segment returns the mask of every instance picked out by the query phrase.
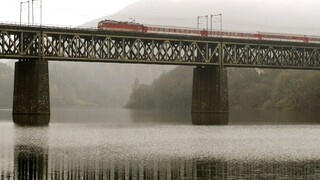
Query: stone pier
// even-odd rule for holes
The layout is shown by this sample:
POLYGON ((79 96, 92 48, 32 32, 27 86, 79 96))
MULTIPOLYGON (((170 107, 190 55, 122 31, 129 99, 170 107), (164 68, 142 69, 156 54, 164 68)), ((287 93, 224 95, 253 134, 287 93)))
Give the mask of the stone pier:
MULTIPOLYGON (((44 115, 47 117, 50 115, 49 85, 48 61, 42 60, 20 60, 15 63, 14 93, 13 98, 13 110, 14 120, 15 122, 20 119, 19 116, 31 116, 28 119, 33 119, 31 123, 37 123, 38 120, 40 124, 49 124, 49 118, 37 118, 44 115), (44 120, 48 122, 40 122, 44 120)), ((22 118, 27 120, 28 118, 22 118)), ((22 123, 28 123, 27 121, 22 123)))
POLYGON ((199 66, 194 69, 193 76, 193 81, 192 104, 192 120, 193 124, 198 125, 223 125, 228 123, 229 112, 228 99, 227 71, 224 67, 211 66, 207 66, 203 67, 199 66))

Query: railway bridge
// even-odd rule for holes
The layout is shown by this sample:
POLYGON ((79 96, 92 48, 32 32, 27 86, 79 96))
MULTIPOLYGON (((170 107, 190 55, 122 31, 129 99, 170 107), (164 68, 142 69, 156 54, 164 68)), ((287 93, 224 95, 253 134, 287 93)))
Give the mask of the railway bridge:
POLYGON ((224 121, 228 119, 228 102, 227 67, 272 68, 303 69, 320 69, 320 43, 313 42, 285 41, 274 39, 258 39, 217 36, 213 37, 170 33, 153 33, 116 31, 93 29, 85 29, 38 26, 24 26, 8 24, 0 24, 0 59, 16 59, 15 70, 14 86, 13 115, 50 115, 48 61, 67 61, 88 62, 152 64, 169 65, 187 65, 194 66, 192 104, 191 113, 196 120, 194 124, 212 124, 212 120, 224 121))

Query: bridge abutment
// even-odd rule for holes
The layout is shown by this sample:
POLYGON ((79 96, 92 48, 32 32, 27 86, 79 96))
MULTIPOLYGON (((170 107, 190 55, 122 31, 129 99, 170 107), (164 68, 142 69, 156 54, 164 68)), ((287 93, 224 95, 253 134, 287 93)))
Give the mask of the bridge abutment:
MULTIPOLYGON (((32 59, 34 60, 20 60, 15 63, 14 91, 13 100, 13 114, 15 117, 18 115, 50 115, 49 85, 48 61, 42 60, 38 60, 32 59)), ((47 117, 45 121, 49 121, 47 117)), ((19 118, 14 118, 14 120, 19 118)))
POLYGON ((225 67, 207 66, 203 67, 199 66, 194 69, 193 76, 193 81, 192 104, 192 120, 193 124, 198 125, 214 125, 227 124, 229 115, 228 94, 227 75, 227 71, 225 67))

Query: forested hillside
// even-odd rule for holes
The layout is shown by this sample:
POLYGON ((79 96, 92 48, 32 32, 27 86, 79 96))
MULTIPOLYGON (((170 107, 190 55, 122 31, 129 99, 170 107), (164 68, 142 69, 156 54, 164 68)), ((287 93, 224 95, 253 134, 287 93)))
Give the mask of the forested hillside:
MULTIPOLYGON (((112 72, 112 66, 89 67, 85 64, 81 66, 69 66, 67 63, 64 67, 53 63, 49 65, 50 73, 50 83, 51 105, 54 106, 122 106, 124 102, 128 99, 128 96, 114 96, 114 94, 131 94, 127 102, 126 107, 131 108, 150 108, 173 109, 191 109, 192 85, 192 67, 178 67, 171 71, 165 73, 150 84, 140 83, 138 79, 132 84, 132 93, 130 88, 123 88, 128 81, 123 79, 127 73, 125 68, 120 72, 112 72), (108 76, 104 75, 104 71, 108 71, 108 76), (89 69, 90 73, 82 73, 88 71, 89 69)), ((228 75, 229 101, 230 109, 266 109, 289 110, 306 110, 317 111, 320 107, 320 72, 316 71, 283 70, 261 69, 256 69, 228 68, 228 75)), ((12 108, 14 72, 12 67, 4 63, 0 63, 0 108, 12 108)), ((153 74, 153 72, 142 72, 146 75, 153 74)))
MULTIPOLYGON (((49 61, 51 106, 58 106, 123 106, 127 101, 127 107, 136 108, 166 108, 189 109, 191 102, 192 80, 192 67, 180 67, 171 72, 166 73, 155 81, 152 81, 161 74, 172 69, 172 66, 166 66, 84 63, 53 62, 49 61), (136 79, 130 99, 131 85, 136 79)), ((227 0, 202 0, 198 1, 190 0, 168 0, 158 1, 142 0, 136 2, 108 17, 98 17, 94 20, 83 24, 84 27, 96 27, 98 22, 103 19, 111 19, 125 21, 134 19, 137 23, 146 24, 197 27, 197 16, 223 13, 223 29, 227 31, 254 32, 271 32, 317 34, 320 25, 316 23, 318 17, 311 13, 304 13, 302 17, 301 12, 306 12, 307 6, 315 12, 316 8, 315 2, 303 1, 303 6, 301 6, 302 1, 281 2, 278 7, 274 7, 274 1, 256 0, 250 0, 242 2, 227 0), (300 11, 286 11, 286 16, 282 16, 288 4, 292 7, 299 7, 300 11), (232 8, 241 6, 247 8, 232 8), (229 6, 231 2, 235 6, 229 6), (166 13, 162 13, 165 8, 166 13)), ((298 109, 318 109, 319 101, 319 73, 315 71, 298 71, 264 70, 259 74, 255 69, 228 69, 229 91, 230 108, 237 109, 245 108, 266 109, 270 108, 291 110, 298 109)), ((0 107, 12 108, 13 84, 13 68, 0 62, 0 107)), ((219 28, 220 24, 219 19, 214 19, 213 29, 219 28)), ((202 29, 207 25, 204 19, 199 23, 202 29)))
MULTIPOLYGON (((267 69, 254 69, 228 68, 229 105, 231 110, 256 109, 296 110, 308 110, 315 111, 319 110, 320 104, 320 72, 316 71, 279 70, 267 69)), ((191 109, 192 79, 192 69, 189 67, 179 67, 167 73, 166 73, 149 85, 135 83, 129 100, 128 101, 126 107, 131 108, 146 108, 169 109, 191 109)))
MULTIPOLYGON (((163 73, 163 69, 158 69, 154 65, 149 68, 143 65, 108 64, 94 63, 57 62, 51 62, 50 60, 49 65, 50 102, 52 106, 103 106, 122 107, 129 97, 131 90, 131 85, 134 81, 136 77, 142 77, 142 82, 150 82, 157 76, 163 73)), ((13 60, 6 63, 0 63, 0 108, 12 108, 13 88, 14 79, 13 60)))
POLYGON ((151 85, 145 84, 139 84, 139 80, 136 80, 132 87, 132 92, 128 102, 125 107, 130 108, 148 109, 152 108, 175 109, 188 109, 191 103, 192 85, 192 67, 178 67, 166 73, 165 73, 157 79, 153 81, 151 85))

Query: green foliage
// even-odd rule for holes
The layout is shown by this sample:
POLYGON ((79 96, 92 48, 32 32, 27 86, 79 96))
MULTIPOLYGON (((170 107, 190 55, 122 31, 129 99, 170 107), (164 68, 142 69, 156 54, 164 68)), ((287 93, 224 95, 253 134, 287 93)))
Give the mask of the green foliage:
MULTIPOLYGON (((125 103, 129 96, 131 91, 129 82, 132 82, 133 76, 137 76, 138 72, 144 73, 145 76, 152 78, 155 73, 151 71, 152 74, 147 74, 150 72, 141 72, 140 67, 126 65, 122 65, 91 63, 54 62, 50 61, 49 63, 50 97, 50 102, 52 106, 103 106, 122 107, 125 103)), ((14 67, 14 61, 10 61, 6 64, 0 62, 0 108, 12 108, 13 96, 14 72, 13 65, 14 67)))
POLYGON ((302 74, 301 72, 294 71, 290 73, 280 73, 278 79, 284 82, 276 84, 274 92, 276 94, 273 96, 271 101, 274 105, 276 109, 287 110, 310 110, 315 111, 319 110, 320 102, 320 73, 317 71, 310 71, 306 73, 302 74))
POLYGON ((269 100, 272 91, 272 87, 274 82, 274 74, 278 72, 275 70, 246 69, 231 68, 228 71, 228 77, 229 99, 229 104, 231 109, 261 109, 264 103, 269 100))
MULTIPOLYGON (((320 72, 316 71, 279 70, 273 69, 256 69, 228 68, 229 103, 230 109, 242 110, 247 109, 263 109, 286 110, 308 110, 315 111, 320 109, 320 72)), ((187 110, 191 108, 192 86, 192 68, 179 67, 169 72, 164 74, 150 85, 139 85, 136 83, 126 107, 131 108, 150 108, 173 109, 185 109, 187 110)))
MULTIPOLYGON (((317 111, 320 107, 320 71, 306 71, 288 70, 256 69, 228 68, 229 103, 230 109, 265 109, 288 110, 306 110, 317 111)), ((74 63, 72 65, 67 63, 60 64, 50 62, 49 66, 50 72, 50 94, 51 105, 56 106, 116 106, 120 106, 127 98, 126 94, 130 94, 130 87, 127 82, 135 79, 125 79, 129 76, 126 67, 115 70, 114 66, 102 65, 94 65, 74 63)), ((127 102, 126 107, 131 108, 149 108, 190 110, 191 106, 192 90, 192 67, 178 67, 173 70, 165 73, 149 85, 141 84, 137 78, 132 85, 132 92, 127 102)), ((12 104, 14 75, 13 67, 0 62, 0 108, 11 108, 12 104)), ((148 76, 155 72, 141 72, 148 76)))
POLYGON ((185 109, 189 108, 191 103, 192 75, 192 69, 189 67, 178 67, 173 70, 163 74, 162 76, 152 82, 152 84, 150 85, 141 84, 137 85, 137 80, 135 81, 131 95, 126 105, 127 108, 135 108, 139 109, 144 108, 150 108, 173 109, 185 109))
POLYGON ((129 101, 126 105, 127 108, 139 108, 137 109, 144 108, 153 108, 155 105, 154 101, 152 97, 152 93, 151 86, 149 85, 141 84, 137 84, 139 85, 135 88, 134 88, 129 101))

